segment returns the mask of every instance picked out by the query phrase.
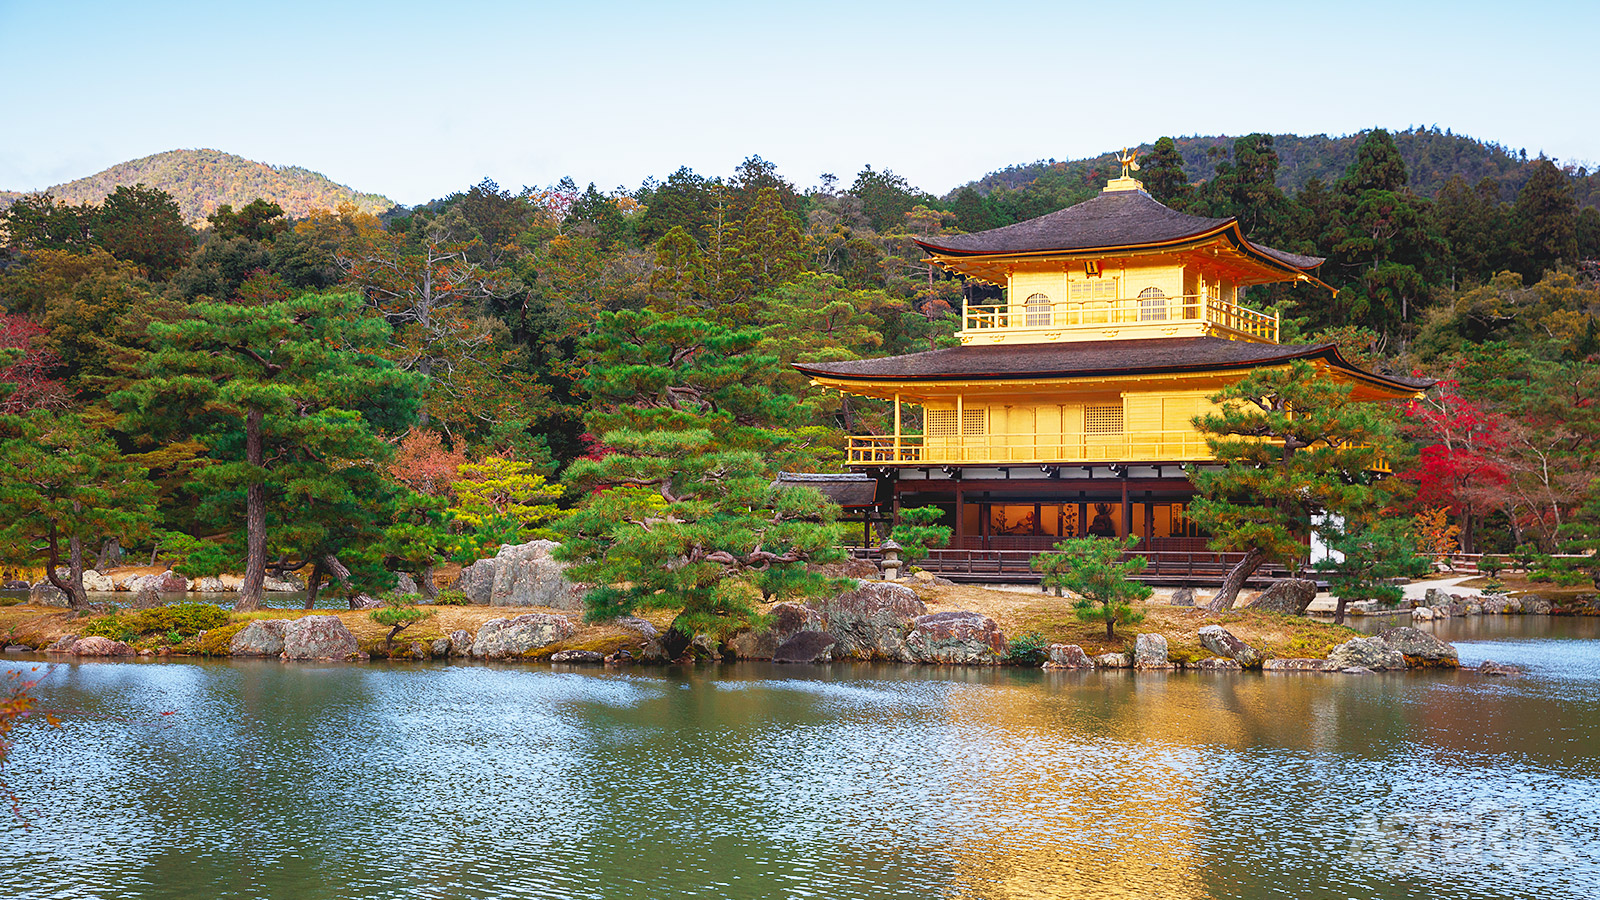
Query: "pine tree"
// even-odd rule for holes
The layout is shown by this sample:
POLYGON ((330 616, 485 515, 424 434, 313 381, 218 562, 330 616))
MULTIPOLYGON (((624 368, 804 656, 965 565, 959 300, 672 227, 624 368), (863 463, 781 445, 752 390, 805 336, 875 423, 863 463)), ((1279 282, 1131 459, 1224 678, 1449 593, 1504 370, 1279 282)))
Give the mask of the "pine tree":
POLYGON ((365 315, 359 296, 309 296, 252 307, 203 303, 191 307, 192 320, 150 327, 156 350, 143 364, 144 380, 111 399, 129 414, 130 423, 156 434, 193 436, 207 447, 195 477, 206 496, 201 517, 233 528, 205 563, 213 567, 242 564, 244 579, 236 609, 258 609, 270 558, 299 546, 303 550, 317 543, 304 535, 289 537, 285 531, 341 509, 363 516, 366 502, 361 493, 380 480, 368 477, 386 463, 393 449, 379 435, 402 432, 414 419, 422 379, 402 371, 377 354, 389 334, 383 321, 365 315))
POLYGON ((1320 374, 1311 363, 1300 360, 1283 367, 1258 369, 1209 398, 1222 409, 1198 418, 1195 424, 1208 435, 1207 444, 1221 468, 1198 467, 1190 475, 1200 495, 1191 505, 1190 517, 1207 525, 1214 550, 1245 553, 1226 578, 1211 606, 1217 610, 1230 609, 1244 583, 1263 564, 1272 560, 1297 571, 1302 564, 1314 513, 1357 520, 1383 506, 1388 487, 1372 469, 1377 461, 1396 455, 1395 411, 1386 405, 1353 400, 1351 387, 1320 374))
POLYGON ((1577 207, 1571 182, 1549 159, 1541 158, 1534 164, 1532 175, 1516 197, 1513 210, 1519 268, 1530 282, 1536 280, 1559 260, 1573 261, 1577 253, 1577 207))
POLYGON ((1108 641, 1115 637, 1114 629, 1117 624, 1134 625, 1144 620, 1144 614, 1134 609, 1132 604, 1148 599, 1152 592, 1151 587, 1132 579, 1146 568, 1147 560, 1141 556, 1129 556, 1125 553, 1138 545, 1139 539, 1134 535, 1121 540, 1091 537, 1064 540, 1054 545, 1054 551, 1037 557, 1035 567, 1047 572, 1052 586, 1065 589, 1075 595, 1074 605, 1079 621, 1104 623, 1108 641))
POLYGON ((1146 156, 1142 178, 1153 198, 1171 208, 1184 211, 1193 199, 1194 191, 1184 167, 1184 158, 1171 137, 1162 137, 1156 141, 1150 153, 1146 156))

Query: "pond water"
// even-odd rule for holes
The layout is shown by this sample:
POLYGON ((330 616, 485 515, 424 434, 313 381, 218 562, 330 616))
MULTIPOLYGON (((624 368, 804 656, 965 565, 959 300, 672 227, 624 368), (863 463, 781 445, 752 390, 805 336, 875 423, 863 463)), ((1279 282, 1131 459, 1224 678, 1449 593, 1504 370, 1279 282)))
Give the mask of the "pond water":
MULTIPOLYGON (((1173 898, 1594 898, 1600 883, 1600 621, 1532 618, 1479 620, 1456 635, 1464 662, 1488 658, 1527 666, 1529 675, 1500 681, 1462 673, 1369 676, 1064 673, 838 665, 810 668, 748 664, 610 672, 434 663, 322 665, 235 661, 51 663, 37 690, 62 726, 24 725, 5 776, 28 824, 12 823, 0 848, 0 896, 27 898, 891 898, 1152 897, 1173 898)), ((0 665, 12 669, 41 663, 9 656, 0 665)))

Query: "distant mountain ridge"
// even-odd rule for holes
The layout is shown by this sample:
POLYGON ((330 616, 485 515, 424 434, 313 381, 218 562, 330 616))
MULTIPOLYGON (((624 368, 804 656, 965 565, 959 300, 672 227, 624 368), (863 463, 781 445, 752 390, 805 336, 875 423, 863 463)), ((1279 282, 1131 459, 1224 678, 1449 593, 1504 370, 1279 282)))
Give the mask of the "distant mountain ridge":
MULTIPOLYGON (((290 217, 301 218, 318 209, 335 209, 343 201, 376 215, 397 205, 385 196, 357 191, 299 166, 275 166, 212 149, 179 149, 120 163, 93 175, 45 189, 61 202, 97 204, 119 187, 140 184, 163 190, 174 197, 186 221, 198 222, 226 203, 238 208, 258 198, 278 203, 290 217)), ((0 209, 23 195, 18 192, 0 191, 0 209)))
MULTIPOLYGON (((1432 197, 1456 173, 1474 185, 1487 176, 1499 185, 1501 199, 1511 199, 1528 179, 1535 158, 1501 145, 1433 128, 1391 132, 1407 168, 1410 187, 1421 196, 1432 197)), ((1315 177, 1329 185, 1341 177, 1355 159, 1358 146, 1370 130, 1344 136, 1275 134, 1272 140, 1280 161, 1277 183, 1282 190, 1293 194, 1315 177)), ((1113 151, 1092 158, 1063 161, 1050 160, 1010 166, 954 189, 949 196, 968 186, 985 195, 998 188, 1017 189, 1045 175, 1082 176, 1087 183, 1091 173, 1103 174, 1117 168, 1113 151)), ((1216 151, 1230 151, 1236 135, 1174 137, 1175 142, 1184 159, 1184 170, 1192 182, 1206 181, 1216 173, 1216 151)), ((1581 168, 1571 172, 1579 205, 1600 205, 1600 176, 1581 168)), ((1137 146, 1148 151, 1156 138, 1137 146)))

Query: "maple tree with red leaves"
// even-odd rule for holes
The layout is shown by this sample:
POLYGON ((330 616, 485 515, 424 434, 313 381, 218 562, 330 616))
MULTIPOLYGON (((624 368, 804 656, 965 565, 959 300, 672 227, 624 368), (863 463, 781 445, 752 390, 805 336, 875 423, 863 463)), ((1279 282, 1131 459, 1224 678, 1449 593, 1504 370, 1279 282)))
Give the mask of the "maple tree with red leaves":
POLYGON ((0 381, 12 386, 10 393, 0 398, 0 414, 16 414, 36 409, 63 409, 69 405, 72 396, 59 381, 48 376, 60 365, 55 354, 37 346, 38 339, 46 334, 46 330, 21 316, 0 313, 0 350, 20 350, 22 355, 10 365, 0 369, 0 381))
POLYGON ((1477 526, 1485 515, 1504 505, 1500 498, 1508 475, 1498 458, 1506 446, 1507 419, 1460 395, 1458 382, 1445 380, 1427 395, 1409 404, 1405 411, 1405 432, 1421 444, 1416 467, 1398 474, 1418 485, 1416 501, 1420 507, 1444 507, 1461 523, 1461 545, 1465 552, 1475 552, 1477 526))

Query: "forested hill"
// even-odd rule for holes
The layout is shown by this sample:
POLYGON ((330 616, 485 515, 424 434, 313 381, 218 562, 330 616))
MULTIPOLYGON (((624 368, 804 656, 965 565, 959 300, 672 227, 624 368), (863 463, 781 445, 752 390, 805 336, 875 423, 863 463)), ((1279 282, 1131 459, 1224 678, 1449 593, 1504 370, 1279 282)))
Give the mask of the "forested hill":
MULTIPOLYGON (((47 189, 56 199, 70 203, 98 203, 120 186, 144 185, 164 191, 175 199, 183 216, 190 223, 202 220, 224 203, 239 209, 259 197, 277 203, 290 217, 301 218, 318 209, 336 209, 341 202, 351 202, 360 211, 376 214, 394 207, 395 203, 382 195, 359 192, 306 169, 292 166, 274 166, 215 150, 173 150, 118 164, 98 173, 47 189)), ((11 204, 20 194, 0 191, 0 209, 11 204)))
MULTIPOLYGON (((1434 197, 1449 179, 1457 174, 1474 186, 1487 177, 1499 184, 1501 198, 1512 198, 1529 178, 1538 152, 1531 158, 1525 148, 1515 149, 1434 128, 1417 128, 1392 134, 1408 171, 1410 187, 1421 196, 1434 197)), ((1329 185, 1343 175, 1356 158, 1357 149, 1368 132, 1344 136, 1275 134, 1272 143, 1279 160, 1277 185, 1286 192, 1297 192, 1314 177, 1329 185)), ((1049 160, 1011 166, 970 183, 983 196, 998 188, 1019 189, 1040 179, 1097 186, 1117 167, 1113 151, 1092 158, 1066 161, 1049 160)), ((1209 180, 1236 138, 1229 136, 1189 136, 1174 139, 1191 182, 1209 180)), ((1600 206, 1600 175, 1581 169, 1571 171, 1578 205, 1600 206)), ((1139 148, 1148 152, 1152 143, 1144 143, 1139 148)))

